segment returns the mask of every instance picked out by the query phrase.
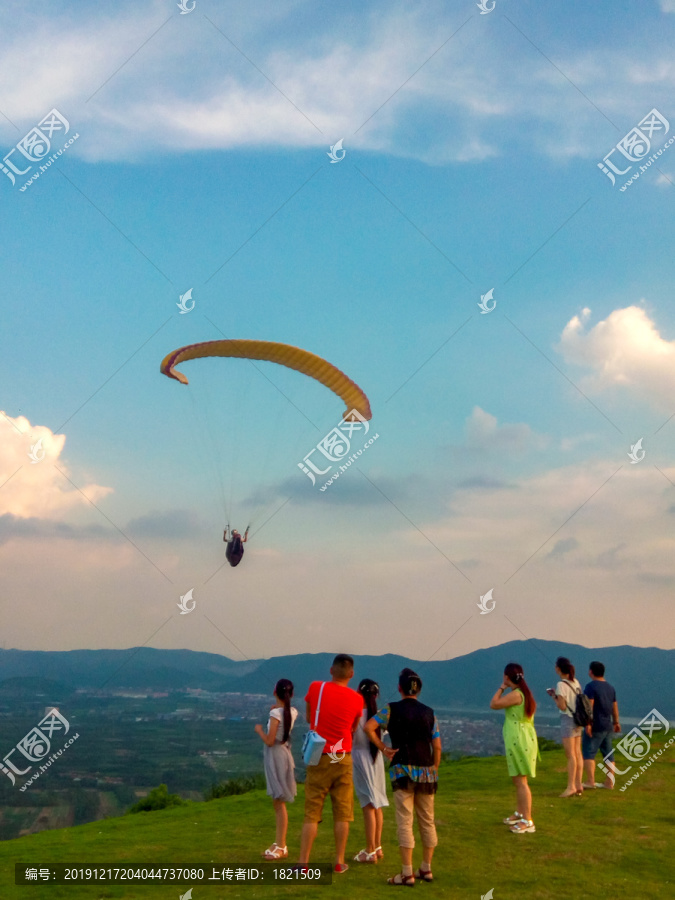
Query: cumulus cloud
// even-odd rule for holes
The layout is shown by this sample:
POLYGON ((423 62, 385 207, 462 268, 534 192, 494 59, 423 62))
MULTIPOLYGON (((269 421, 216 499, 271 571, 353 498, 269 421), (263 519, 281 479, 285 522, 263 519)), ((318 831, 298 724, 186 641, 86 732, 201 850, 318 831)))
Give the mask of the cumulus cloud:
POLYGON ((518 454, 541 449, 547 445, 548 439, 545 435, 537 434, 527 423, 508 423, 500 424, 495 416, 485 411, 480 406, 475 406, 465 423, 465 437, 462 443, 451 447, 453 454, 461 456, 468 451, 474 453, 497 453, 518 454))
POLYGON ((585 390, 599 392, 614 387, 628 388, 667 410, 671 410, 675 393, 675 341, 662 337, 656 325, 643 308, 635 306, 614 310, 608 317, 586 330, 592 312, 587 308, 568 322, 562 334, 558 349, 566 361, 591 371, 584 379, 583 386, 585 390))
POLYGON ((33 425, 25 416, 11 417, 0 411, 0 515, 8 514, 21 518, 57 519, 70 510, 89 506, 86 498, 96 503, 110 493, 113 489, 91 483, 82 485, 80 492, 63 475, 70 475, 67 465, 61 458, 66 439, 65 435, 56 435, 47 426, 33 425))
MULTIPOLYGON (((586 577, 607 576, 606 572, 672 574, 672 559, 675 552, 675 537, 667 524, 672 504, 670 491, 664 491, 652 470, 627 466, 608 481, 616 467, 615 461, 596 461, 591 464, 559 467, 536 475, 525 476, 515 480, 516 490, 459 489, 453 496, 453 516, 433 527, 428 523, 422 523, 423 530, 429 529, 434 541, 453 558, 472 557, 479 547, 481 565, 503 581, 532 556, 526 568, 542 578, 542 568, 564 560, 566 566, 583 571, 586 577)), ((675 482, 675 469, 666 469, 667 477, 675 482)))
MULTIPOLYGON (((510 37, 523 47, 516 66, 511 65, 514 43, 483 29, 477 36, 477 16, 444 48, 439 45, 461 22, 448 22, 446 35, 439 32, 439 15, 448 11, 433 0, 417 5, 368 7, 344 22, 298 14, 294 4, 264 7, 270 15, 253 13, 250 21, 212 17, 227 39, 203 16, 167 19, 164 4, 117 6, 114 16, 93 4, 77 16, 36 17, 17 3, 0 62, 0 79, 5 87, 4 113, 27 130, 56 105, 83 136, 72 149, 90 160, 130 158, 199 149, 223 149, 247 145, 299 147, 325 146, 341 136, 352 146, 435 162, 480 160, 502 154, 506 145, 555 157, 597 156, 597 113, 591 104, 580 104, 578 95, 548 61, 534 52, 516 33, 510 37), (58 57, 44 50, 58 46, 58 57), (235 43, 256 67, 234 48, 235 43)), ((627 64, 623 47, 563 49, 555 53, 556 65, 609 116, 636 117, 670 97, 675 81, 675 66, 667 50, 655 44, 649 64, 627 64)), ((1 132, 15 140, 19 135, 0 119, 1 132)))

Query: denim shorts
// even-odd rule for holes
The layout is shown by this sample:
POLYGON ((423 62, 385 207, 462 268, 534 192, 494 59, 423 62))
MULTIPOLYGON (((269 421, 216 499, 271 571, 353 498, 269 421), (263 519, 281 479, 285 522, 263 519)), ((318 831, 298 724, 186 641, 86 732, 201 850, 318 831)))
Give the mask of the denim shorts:
POLYGON ((613 731, 594 732, 590 738, 584 729, 582 737, 582 755, 585 760, 594 760, 599 750, 604 760, 609 756, 609 760, 613 762, 613 752, 612 737, 613 731))
POLYGON ((582 733, 583 730, 581 726, 576 725, 571 715, 567 715, 566 713, 561 713, 560 719, 561 729, 561 738, 579 737, 582 733))

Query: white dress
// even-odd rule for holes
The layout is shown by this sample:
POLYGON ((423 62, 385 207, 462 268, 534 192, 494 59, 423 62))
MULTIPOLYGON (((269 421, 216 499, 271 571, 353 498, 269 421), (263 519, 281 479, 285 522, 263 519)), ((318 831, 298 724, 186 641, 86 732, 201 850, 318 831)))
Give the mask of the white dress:
POLYGON ((379 750, 374 762, 370 750, 371 744, 363 729, 364 724, 368 719, 368 712, 364 709, 357 729, 353 737, 352 755, 353 769, 353 780, 357 798, 362 808, 369 804, 376 808, 380 808, 389 805, 386 792, 386 782, 383 755, 379 750))
MULTIPOLYGON (((294 773, 295 763, 288 742, 282 744, 283 736, 283 708, 275 708, 271 710, 267 728, 269 734, 271 720, 275 719, 279 722, 275 741, 272 746, 264 745, 264 768, 267 784, 267 794, 273 798, 287 802, 293 802, 297 793, 297 788, 294 773)), ((292 721, 291 726, 291 731, 298 714, 296 708, 291 708, 292 721)))

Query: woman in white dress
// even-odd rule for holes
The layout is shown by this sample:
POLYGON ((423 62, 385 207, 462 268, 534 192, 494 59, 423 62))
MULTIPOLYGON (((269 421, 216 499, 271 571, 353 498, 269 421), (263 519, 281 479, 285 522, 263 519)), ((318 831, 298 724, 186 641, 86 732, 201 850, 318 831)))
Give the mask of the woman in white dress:
POLYGON ((288 856, 286 841, 288 822, 286 803, 293 802, 297 793, 294 771, 295 766, 290 747, 290 735, 298 713, 290 704, 294 688, 292 682, 287 679, 281 679, 276 683, 274 691, 275 703, 271 708, 266 733, 260 724, 255 725, 255 730, 264 742, 264 767, 267 784, 267 794, 272 797, 275 811, 276 823, 276 841, 264 851, 263 857, 268 860, 277 860, 288 856))
POLYGON ((363 813, 366 838, 366 848, 362 849, 354 858, 356 862, 377 863, 383 855, 381 840, 383 824, 383 807, 389 805, 386 792, 386 780, 382 753, 370 741, 363 729, 364 724, 377 713, 377 699, 379 695, 379 685, 371 679, 362 679, 357 690, 363 696, 364 708, 359 724, 353 738, 352 755, 354 788, 363 813))

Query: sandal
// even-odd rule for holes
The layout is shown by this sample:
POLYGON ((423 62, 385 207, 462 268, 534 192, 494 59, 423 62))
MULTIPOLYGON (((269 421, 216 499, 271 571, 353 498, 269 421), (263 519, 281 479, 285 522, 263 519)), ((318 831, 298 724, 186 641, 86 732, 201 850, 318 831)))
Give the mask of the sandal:
POLYGON ((515 824, 510 827, 510 831, 517 834, 526 833, 534 833, 536 830, 535 826, 532 820, 521 819, 521 821, 515 824))
POLYGON ((262 855, 267 860, 275 860, 288 857, 288 850, 286 846, 282 848, 275 843, 273 843, 270 847, 266 849, 262 855))
POLYGON ((349 867, 346 863, 335 863, 333 871, 338 874, 341 874, 347 871, 349 867))
POLYGON ((381 846, 378 846, 374 851, 377 855, 377 859, 382 859, 384 855, 383 851, 381 846))
POLYGON ((504 819, 502 824, 511 825, 515 824, 520 821, 524 818, 520 813, 516 811, 510 816, 504 819))
POLYGON ((420 867, 414 874, 415 878, 429 883, 433 882, 434 878, 431 870, 422 870, 420 867))
POLYGON ((577 794, 576 790, 568 791, 567 790, 565 791, 558 796, 561 798, 567 798, 575 796, 577 796, 577 794))
POLYGON ((396 875, 387 879, 387 884, 394 885, 415 886, 415 875, 404 875, 401 873, 397 873, 396 875))
POLYGON ((361 863, 377 863, 378 857, 377 849, 370 853, 365 849, 363 849, 354 857, 354 861, 361 863))

